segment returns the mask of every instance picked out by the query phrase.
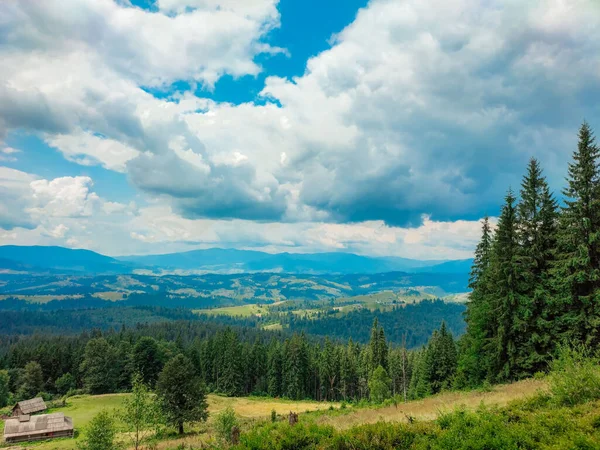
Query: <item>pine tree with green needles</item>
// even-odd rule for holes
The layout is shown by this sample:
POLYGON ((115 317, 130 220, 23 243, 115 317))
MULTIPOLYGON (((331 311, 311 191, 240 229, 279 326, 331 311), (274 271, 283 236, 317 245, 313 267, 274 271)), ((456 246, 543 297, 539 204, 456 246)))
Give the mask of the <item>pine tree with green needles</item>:
POLYGON ((518 348, 522 344, 520 332, 523 326, 518 314, 521 300, 520 287, 521 268, 519 264, 518 253, 519 252, 515 198, 510 189, 505 198, 505 202, 499 220, 492 247, 490 262, 490 292, 489 296, 491 304, 489 322, 496 331, 484 346, 484 351, 491 355, 492 378, 498 381, 514 379, 516 373, 518 348))
MULTIPOLYGON (((432 387, 430 381, 430 374, 429 370, 431 361, 428 357, 428 348, 425 348, 420 351, 414 353, 413 360, 413 369, 410 381, 409 392, 408 397, 411 399, 416 399, 423 398, 432 394, 432 387)), ((437 329, 434 333, 437 333, 437 329)))
POLYGON ((435 393, 449 389, 452 385, 457 366, 457 353, 456 344, 452 335, 447 328, 445 322, 442 322, 437 338, 432 344, 430 360, 432 365, 430 369, 432 390, 435 393))
POLYGON ((385 370, 387 367, 387 361, 388 349, 383 328, 379 326, 377 317, 375 318, 371 330, 371 336, 369 344, 371 359, 370 365, 373 370, 381 365, 385 370))
POLYGON ((10 382, 10 378, 8 374, 8 371, 4 370, 0 370, 0 408, 3 408, 7 406, 10 398, 9 386, 10 382))
POLYGON ((283 394, 292 399, 298 400, 305 397, 308 377, 308 355, 306 339, 304 335, 294 335, 284 343, 283 358, 282 366, 283 370, 282 384, 283 394))
POLYGON ((132 354, 132 361, 134 370, 141 378, 142 382, 152 388, 155 384, 158 377, 163 367, 163 357, 161 354, 157 341, 150 337, 142 337, 134 346, 132 354))
POLYGON ((35 361, 27 362, 23 376, 23 383, 19 392, 19 396, 23 399, 29 399, 36 396, 38 394, 43 391, 44 385, 44 379, 42 369, 39 363, 35 361))
POLYGON ((222 365, 218 382, 217 389, 221 392, 231 396, 241 395, 243 390, 242 355, 242 350, 237 333, 231 329, 227 329, 223 335, 221 352, 222 356, 222 365))
POLYGON ((390 379, 385 369, 380 365, 373 371, 373 372, 369 380, 369 385, 370 397, 373 402, 380 403, 390 397, 390 379))
POLYGON ((568 168, 568 185, 564 190, 565 203, 560 217, 558 239, 558 251, 555 278, 561 317, 561 335, 570 342, 579 342, 595 347, 600 343, 600 178, 599 161, 600 151, 596 145, 593 132, 585 121, 580 128, 578 147, 568 168))
POLYGON ((272 397, 278 397, 282 395, 282 358, 280 344, 274 340, 270 346, 268 353, 268 371, 267 376, 268 394, 272 397))
POLYGON ((537 160, 533 157, 529 163, 526 175, 523 178, 520 199, 517 207, 519 248, 518 257, 520 272, 521 303, 519 307, 519 323, 522 327, 518 331, 522 337, 522 345, 519 346, 515 372, 518 376, 528 376, 545 368, 553 346, 552 327, 552 295, 550 283, 550 269, 554 261, 558 223, 557 203, 551 192, 537 160))
POLYGON ((490 266, 493 236, 489 219, 486 215, 482 222, 482 236, 476 248, 470 277, 469 286, 472 291, 469 297, 465 319, 467 323, 467 332, 460 340, 459 345, 461 350, 458 363, 456 383, 459 388, 478 386, 491 373, 490 360, 485 349, 495 330, 491 314, 491 301, 490 266))
POLYGON ((105 338, 101 337, 99 338, 91 339, 86 345, 84 353, 84 357, 80 367, 83 378, 85 388, 92 394, 101 394, 113 392, 115 388, 117 376, 115 363, 116 357, 116 353, 113 347, 109 344, 105 338))

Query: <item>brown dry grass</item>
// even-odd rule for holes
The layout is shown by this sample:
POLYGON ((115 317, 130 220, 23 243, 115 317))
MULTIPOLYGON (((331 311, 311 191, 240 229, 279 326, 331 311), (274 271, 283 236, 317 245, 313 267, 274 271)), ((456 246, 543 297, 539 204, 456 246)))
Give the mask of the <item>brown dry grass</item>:
POLYGON ((393 406, 380 408, 367 408, 357 409, 347 414, 339 416, 329 416, 325 415, 318 418, 317 423, 328 424, 341 429, 349 428, 356 425, 381 421, 407 421, 407 417, 413 417, 420 420, 434 420, 440 412, 452 410, 458 407, 465 407, 469 409, 475 409, 482 403, 486 405, 505 406, 511 401, 535 395, 537 391, 547 389, 547 382, 539 380, 525 380, 516 383, 496 386, 489 392, 472 391, 468 392, 451 392, 438 395, 421 400, 398 404, 397 408, 393 406))
POLYGON ((341 404, 337 403, 306 401, 292 401, 275 399, 246 397, 238 398, 223 397, 210 394, 207 397, 209 408, 209 413, 213 416, 230 406, 237 414, 243 418, 265 418, 270 416, 272 410, 275 410, 279 415, 287 414, 291 411, 300 413, 308 411, 326 410, 331 406, 338 409, 341 404))

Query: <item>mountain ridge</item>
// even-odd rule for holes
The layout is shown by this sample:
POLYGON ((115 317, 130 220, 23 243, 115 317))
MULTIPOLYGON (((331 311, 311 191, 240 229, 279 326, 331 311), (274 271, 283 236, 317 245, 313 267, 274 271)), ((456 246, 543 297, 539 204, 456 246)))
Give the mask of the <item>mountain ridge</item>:
POLYGON ((56 246, 0 246, 0 269, 27 268, 31 271, 57 271, 81 273, 133 273, 140 270, 152 273, 166 273, 170 271, 216 273, 270 272, 315 274, 334 273, 346 274, 367 273, 378 273, 400 271, 410 273, 438 272, 443 273, 467 273, 473 260, 420 260, 398 257, 374 257, 342 252, 302 253, 269 253, 253 250, 244 250, 221 248, 200 249, 183 252, 149 255, 134 255, 111 257, 87 249, 72 249, 56 246))

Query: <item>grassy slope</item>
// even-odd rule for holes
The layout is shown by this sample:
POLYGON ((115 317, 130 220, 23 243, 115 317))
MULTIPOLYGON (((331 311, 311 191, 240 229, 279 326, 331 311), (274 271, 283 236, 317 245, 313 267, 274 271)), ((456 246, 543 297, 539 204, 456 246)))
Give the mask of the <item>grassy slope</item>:
MULTIPOLYGON (((406 421, 407 415, 422 420, 433 420, 441 411, 448 411, 461 406, 474 410, 481 404, 503 406, 516 399, 532 396, 541 389, 546 389, 545 381, 527 380, 517 383, 495 386, 491 392, 450 392, 421 400, 384 408, 349 408, 345 414, 320 414, 309 419, 317 423, 331 425, 339 429, 346 429, 358 424, 373 423, 381 420, 392 421, 406 421)), ((305 401, 296 402, 276 399, 250 398, 228 398, 209 394, 208 399, 210 412, 213 416, 230 405, 241 418, 250 423, 256 420, 268 417, 274 408, 279 415, 284 415, 291 411, 303 413, 310 411, 327 410, 331 405, 339 409, 339 404, 324 403, 305 401)), ((69 407, 55 409, 73 417, 77 431, 84 430, 89 421, 101 410, 118 408, 126 394, 111 394, 99 396, 80 396, 69 399, 69 407)), ((60 440, 41 443, 26 447, 41 450, 76 450, 77 440, 60 440)), ((207 438, 206 434, 188 436, 183 439, 175 439, 164 443, 158 448, 173 448, 178 443, 184 442, 196 445, 207 438)), ((210 431, 210 419, 207 427, 201 427, 201 431, 210 431)))
POLYGON ((442 412, 450 411, 463 406, 469 409, 477 409, 481 404, 499 406, 504 406, 514 400, 534 396, 538 391, 547 389, 546 381, 532 380, 524 380, 516 383, 494 386, 490 392, 479 391, 459 392, 449 392, 419 400, 393 406, 380 408, 361 408, 340 416, 330 415, 324 415, 317 418, 318 423, 331 425, 339 429, 346 429, 359 424, 374 423, 380 420, 405 422, 409 416, 419 420, 434 420, 442 412))
MULTIPOLYGON (((86 427, 94 416, 104 409, 113 410, 119 408, 127 394, 108 394, 96 396, 79 396, 70 398, 66 407, 54 409, 50 412, 62 412, 73 418, 76 430, 80 432, 78 439, 65 439, 29 444, 22 444, 22 447, 40 450, 72 450, 77 449, 77 443, 86 427)), ((240 417, 250 420, 269 417, 273 408, 279 414, 283 415, 293 411, 304 412, 328 409, 332 405, 339 408, 339 404, 331 403, 323 403, 308 401, 290 401, 275 399, 249 398, 230 398, 213 395, 208 395, 209 411, 213 416, 229 406, 233 408, 240 417)), ((198 440, 197 435, 190 438, 198 440)))

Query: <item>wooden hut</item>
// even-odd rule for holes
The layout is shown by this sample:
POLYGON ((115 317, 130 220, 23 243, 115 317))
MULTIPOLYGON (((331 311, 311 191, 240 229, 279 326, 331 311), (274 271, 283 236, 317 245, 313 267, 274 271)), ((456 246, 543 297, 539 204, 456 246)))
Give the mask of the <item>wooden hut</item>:
POLYGON ((24 415, 30 415, 41 412, 47 410, 47 406, 41 397, 36 398, 19 402, 13 407, 12 414, 13 417, 24 415))
POLYGON ((35 416, 23 415, 5 420, 4 438, 7 443, 11 443, 42 440, 63 437, 73 437, 74 433, 73 421, 70 417, 66 417, 63 413, 48 414, 35 416))

